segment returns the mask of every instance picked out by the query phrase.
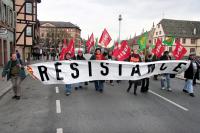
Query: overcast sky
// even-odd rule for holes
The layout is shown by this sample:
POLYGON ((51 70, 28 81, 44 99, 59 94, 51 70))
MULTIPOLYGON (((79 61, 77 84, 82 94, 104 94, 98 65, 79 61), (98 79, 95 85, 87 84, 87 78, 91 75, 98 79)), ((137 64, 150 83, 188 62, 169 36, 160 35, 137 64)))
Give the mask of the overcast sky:
POLYGON ((93 32, 95 37, 99 38, 104 28, 106 28, 110 34, 113 40, 115 40, 118 38, 119 26, 118 15, 122 13, 121 34, 121 39, 126 39, 133 36, 141 33, 144 28, 145 32, 146 30, 150 30, 154 22, 156 24, 163 18, 174 19, 193 20, 200 21, 200 0, 42 0, 42 2, 38 4, 38 20, 58 21, 62 21, 71 22, 77 25, 81 28, 81 37, 86 38, 93 32))

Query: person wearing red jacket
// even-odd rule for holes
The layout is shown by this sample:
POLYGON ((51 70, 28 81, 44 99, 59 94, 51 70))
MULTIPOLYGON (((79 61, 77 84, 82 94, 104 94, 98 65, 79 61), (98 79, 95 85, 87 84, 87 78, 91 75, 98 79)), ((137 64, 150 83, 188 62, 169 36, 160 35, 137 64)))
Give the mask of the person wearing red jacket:
MULTIPOLYGON (((138 53, 137 55, 137 49, 135 49, 131 55, 128 60, 131 62, 141 62, 141 58, 140 57, 138 53)), ((141 83, 141 80, 137 80, 135 81, 129 80, 129 86, 127 90, 127 92, 129 92, 131 88, 133 83, 134 83, 134 95, 137 95, 136 91, 137 93, 137 85, 138 87, 141 83)))
MULTIPOLYGON (((106 60, 106 59, 102 53, 100 48, 96 48, 94 56, 93 54, 92 57, 91 56, 90 60, 106 60)), ((103 80, 96 80, 94 81, 95 89, 95 90, 101 92, 99 93, 103 93, 104 86, 104 82, 106 81, 103 80)))

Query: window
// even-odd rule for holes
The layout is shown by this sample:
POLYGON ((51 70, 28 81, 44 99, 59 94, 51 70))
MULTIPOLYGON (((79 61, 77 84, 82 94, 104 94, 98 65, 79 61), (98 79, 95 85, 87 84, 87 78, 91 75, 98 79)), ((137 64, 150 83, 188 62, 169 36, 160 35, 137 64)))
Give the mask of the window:
POLYGON ((4 3, 2 11, 2 18, 3 22, 6 22, 6 5, 4 3))
POLYGON ((151 40, 149 40, 150 45, 151 44, 151 40))
POLYGON ((158 24, 158 28, 160 28, 160 24, 158 24))
POLYGON ((161 31, 159 31, 160 36, 161 35, 161 31))
POLYGON ((191 44, 195 44, 196 42, 196 40, 192 38, 191 40, 191 44))
POLYGON ((158 35, 158 32, 156 32, 156 35, 158 35))
POLYGON ((172 47, 169 47, 169 51, 171 54, 172 50, 172 47))
POLYGON ((13 13, 11 9, 9 11, 9 24, 12 28, 13 26, 13 13))
POLYGON ((42 32, 41 37, 44 37, 44 33, 43 34, 42 32))
POLYGON ((26 35, 28 36, 32 36, 32 27, 31 26, 27 26, 26 29, 26 35))
POLYGON ((0 1, 0 21, 2 21, 2 6, 0 1))
POLYGON ((196 50, 195 48, 190 48, 190 53, 193 52, 197 51, 196 50))
POLYGON ((182 38, 182 43, 185 44, 186 42, 186 38, 182 38))
POLYGON ((32 8, 32 3, 26 3, 26 8, 25 6, 26 12, 27 13, 32 14, 33 13, 32 8))

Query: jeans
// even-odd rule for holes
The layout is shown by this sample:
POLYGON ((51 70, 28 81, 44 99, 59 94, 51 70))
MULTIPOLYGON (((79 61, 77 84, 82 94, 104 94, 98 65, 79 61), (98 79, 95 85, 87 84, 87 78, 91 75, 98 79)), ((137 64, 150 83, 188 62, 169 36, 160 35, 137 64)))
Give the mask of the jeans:
POLYGON ((95 80, 97 81, 94 81, 94 83, 96 91, 98 91, 103 90, 104 86, 104 81, 99 80, 95 80))
POLYGON ((65 86, 65 90, 66 94, 67 92, 71 93, 72 89, 72 84, 66 84, 65 86))
POLYGON ((184 88, 183 89, 188 91, 189 93, 193 93, 193 80, 191 79, 186 79, 184 88))
POLYGON ((165 81, 166 82, 168 90, 170 87, 170 74, 163 74, 161 78, 161 87, 166 87, 165 85, 165 81))

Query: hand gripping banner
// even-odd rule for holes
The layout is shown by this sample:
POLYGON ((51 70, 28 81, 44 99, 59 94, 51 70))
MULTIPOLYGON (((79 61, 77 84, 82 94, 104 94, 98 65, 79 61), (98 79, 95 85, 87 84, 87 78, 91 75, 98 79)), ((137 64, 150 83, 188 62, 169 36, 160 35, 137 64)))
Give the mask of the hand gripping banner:
POLYGON ((143 63, 137 63, 118 61, 86 61, 73 60, 69 61, 62 61, 46 62, 34 64, 27 66, 27 70, 31 76, 35 79, 40 80, 42 83, 47 84, 71 84, 81 82, 97 80, 137 80, 152 76, 154 75, 166 73, 174 74, 178 74, 185 71, 189 66, 190 62, 191 61, 186 61, 178 60, 180 61, 175 60, 171 61, 162 61, 143 63))

